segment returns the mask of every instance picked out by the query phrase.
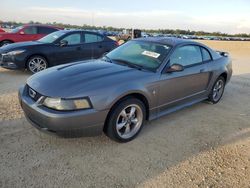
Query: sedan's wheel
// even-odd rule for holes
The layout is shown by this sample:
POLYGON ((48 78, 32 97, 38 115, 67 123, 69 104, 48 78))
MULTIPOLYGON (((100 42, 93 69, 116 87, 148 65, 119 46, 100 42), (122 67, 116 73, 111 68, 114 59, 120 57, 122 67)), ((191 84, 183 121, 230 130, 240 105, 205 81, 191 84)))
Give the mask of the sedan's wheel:
POLYGON ((134 98, 130 98, 123 101, 111 111, 111 114, 109 119, 107 123, 108 128, 107 126, 106 134, 111 138, 117 141, 122 142, 127 142, 135 138, 139 133, 144 123, 145 119, 145 109, 144 104, 139 100, 134 98))
POLYGON ((27 66, 28 70, 32 72, 32 73, 36 73, 40 71, 44 70, 48 67, 48 63, 47 63, 46 59, 40 56, 35 56, 31 57, 28 61, 27 66))
POLYGON ((5 46, 9 44, 13 44, 12 43, 11 41, 3 41, 0 43, 0 47, 5 46))
POLYGON ((223 77, 219 77, 216 81, 209 96, 209 101, 213 103, 214 104, 218 103, 222 97, 224 92, 225 84, 225 79, 223 77))

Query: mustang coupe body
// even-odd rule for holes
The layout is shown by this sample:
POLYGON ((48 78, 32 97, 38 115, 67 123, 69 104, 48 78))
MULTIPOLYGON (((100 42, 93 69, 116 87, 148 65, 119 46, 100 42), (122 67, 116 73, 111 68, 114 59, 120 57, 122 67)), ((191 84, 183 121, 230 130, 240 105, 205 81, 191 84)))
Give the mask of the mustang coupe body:
POLYGON ((103 131, 111 138, 117 141, 123 142, 127 142, 135 138, 142 128, 145 121, 154 119, 195 103, 205 100, 207 100, 214 104, 220 101, 223 94, 225 85, 230 80, 232 73, 232 63, 227 53, 217 52, 202 44, 186 40, 167 38, 147 38, 143 39, 137 39, 127 42, 109 53, 101 59, 74 63, 57 66, 40 72, 32 76, 27 80, 27 84, 20 88, 19 94, 20 102, 28 120, 37 128, 62 135, 79 133, 89 135, 100 133, 103 131))

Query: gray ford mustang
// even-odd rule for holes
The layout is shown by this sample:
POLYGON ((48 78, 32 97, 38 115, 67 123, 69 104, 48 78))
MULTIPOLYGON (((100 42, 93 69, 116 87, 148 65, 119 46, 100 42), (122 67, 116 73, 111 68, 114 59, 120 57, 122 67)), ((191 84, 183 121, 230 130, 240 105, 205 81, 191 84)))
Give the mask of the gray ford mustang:
POLYGON ((68 135, 95 135, 104 131, 106 135, 115 140, 121 142, 127 142, 133 139, 138 135, 146 120, 152 120, 159 117, 201 101, 207 100, 214 104, 220 101, 223 94, 225 85, 230 80, 232 73, 232 63, 226 52, 217 52, 202 44, 196 42, 185 40, 169 38, 149 38, 145 39, 138 39, 127 42, 104 56, 100 59, 74 63, 53 67, 32 76, 27 80, 27 84, 19 89, 19 95, 20 103, 28 120, 36 127, 42 130, 65 136, 68 135))

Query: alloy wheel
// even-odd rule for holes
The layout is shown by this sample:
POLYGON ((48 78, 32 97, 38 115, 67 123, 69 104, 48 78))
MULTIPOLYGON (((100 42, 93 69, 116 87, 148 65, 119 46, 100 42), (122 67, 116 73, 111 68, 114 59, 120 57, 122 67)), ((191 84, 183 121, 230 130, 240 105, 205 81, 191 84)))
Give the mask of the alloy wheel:
POLYGON ((39 57, 35 57, 29 60, 31 61, 28 62, 28 66, 29 70, 33 73, 37 73, 38 72, 46 69, 47 67, 47 63, 43 58, 39 57))
POLYGON ((213 91, 213 100, 217 102, 218 101, 219 101, 222 96, 224 88, 224 81, 220 79, 219 79, 214 86, 213 91))
POLYGON ((117 118, 116 125, 116 130, 119 136, 124 139, 128 139, 132 137, 139 131, 141 126, 142 126, 143 120, 143 114, 142 110, 139 105, 133 104, 124 108, 120 113, 117 118))

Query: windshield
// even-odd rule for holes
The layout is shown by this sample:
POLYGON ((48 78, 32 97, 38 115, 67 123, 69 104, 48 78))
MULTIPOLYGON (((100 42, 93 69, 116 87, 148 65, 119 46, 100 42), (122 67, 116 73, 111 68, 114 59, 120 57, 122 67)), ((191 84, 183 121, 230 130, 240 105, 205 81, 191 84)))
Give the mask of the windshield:
POLYGON ((44 43, 51 43, 55 42, 58 38, 65 34, 65 32, 61 31, 58 31, 54 32, 44 37, 37 41, 44 43))
POLYGON ((170 46, 151 42, 143 41, 130 41, 126 43, 107 54, 108 58, 119 63, 126 64, 139 67, 146 69, 155 71, 161 64, 164 60, 170 50, 170 46))
POLYGON ((20 27, 17 27, 12 30, 11 29, 11 33, 18 33, 21 29, 25 28, 22 26, 18 26, 20 27))

